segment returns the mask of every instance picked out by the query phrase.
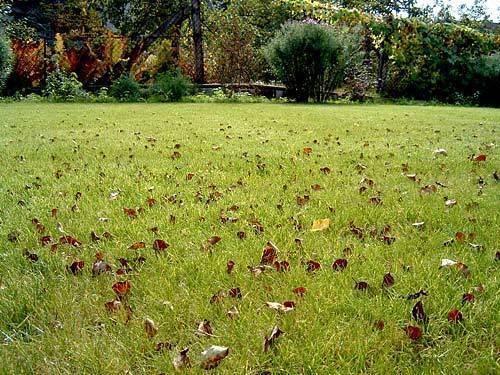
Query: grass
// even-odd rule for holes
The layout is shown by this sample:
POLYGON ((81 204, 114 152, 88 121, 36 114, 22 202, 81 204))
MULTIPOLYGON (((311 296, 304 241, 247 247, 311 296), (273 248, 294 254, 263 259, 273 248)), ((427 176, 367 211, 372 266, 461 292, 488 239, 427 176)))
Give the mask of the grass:
POLYGON ((187 346, 194 366, 185 373, 200 373, 199 354, 210 345, 223 345, 231 351, 213 373, 333 374, 360 373, 461 373, 490 374, 499 371, 499 282, 498 278, 499 186, 492 175, 499 166, 498 140, 500 109, 376 105, 316 106, 253 104, 142 104, 122 105, 0 104, 0 159, 2 170, 0 185, 0 335, 4 342, 0 351, 0 373, 133 373, 173 373, 172 360, 187 346), (291 264, 288 272, 266 270, 256 277, 246 267, 258 265, 268 239, 279 247, 278 258, 291 264), (132 287, 122 302, 134 311, 130 316, 124 307, 111 314, 104 305, 115 298, 113 283, 129 279, 132 287), (58 222, 68 234, 83 242, 80 247, 59 244, 55 250, 40 244, 40 236, 51 235, 56 243, 59 238, 58 222), (421 298, 429 323, 416 322, 411 312, 416 301, 400 297, 426 289, 429 295, 421 298), (91 268, 98 251, 114 271, 92 277, 91 268), (295 310, 281 314, 265 306, 265 302, 280 302, 295 300, 295 310), (219 302, 209 303, 215 293, 239 286, 244 298, 225 297, 219 302), (276 324, 284 333, 265 354, 263 340, 276 324), (119 258, 133 259, 141 256, 147 259, 118 276, 119 258), (214 337, 196 336, 197 324, 205 318, 211 322, 214 337), (438 268, 444 257, 466 264, 470 277, 456 267, 438 268), (144 318, 153 319, 159 332, 150 340, 144 329, 144 318), (403 328, 418 325, 424 334, 420 340, 411 340, 403 328), (310 232, 314 220, 330 218, 328 230, 310 232), (455 307, 463 313, 463 322, 449 323, 447 313, 455 307), (163 239, 171 246, 159 255, 151 246, 155 239, 163 239), (85 262, 83 271, 75 276, 66 268, 78 259, 85 262), (387 291, 380 285, 387 271, 394 275, 395 285, 387 291), (330 266, 337 258, 347 258, 348 267, 335 273, 330 266), (322 269, 308 273, 303 261, 320 261, 322 269), (466 233, 465 241, 442 246, 458 232, 466 233), (229 319, 225 314, 234 304, 240 313, 237 319, 229 319), (419 190, 430 183, 438 187, 436 193, 422 194, 419 190), (388 224, 393 242, 381 240, 381 232, 388 224), (140 208, 136 218, 128 218, 123 208, 140 208), (249 224, 255 218, 265 229, 260 235, 249 224), (363 240, 351 233, 350 221, 364 233, 363 240), (473 292, 475 301, 462 305, 462 295, 473 292), (171 350, 155 351, 156 343, 171 343, 171 350), (487 154, 485 162, 469 161, 471 155, 487 154), (353 287, 360 280, 370 284, 366 292, 353 287), (294 294, 293 289, 302 286, 308 289, 303 298, 294 294), (128 249, 138 240, 147 244, 144 249, 128 249), (40 234, 32 221, 35 217, 46 229, 40 234), (220 235, 221 242, 209 246, 207 238, 220 235), (231 275, 225 269, 229 259, 236 263, 231 275), (39 256, 37 261, 28 260, 24 250, 39 256), (455 199, 458 204, 447 209, 445 199, 455 199), (238 222, 221 222, 221 216, 238 218, 238 222), (301 206, 296 200, 308 194, 310 200, 301 206), (433 154, 437 148, 447 149, 447 156, 433 154), (373 327, 378 320, 385 322, 383 331, 373 327), (372 197, 380 197, 381 205, 368 203, 372 197), (102 240, 90 241, 93 230, 102 240), (404 175, 416 173, 417 183, 404 175), (104 231, 113 234, 111 240, 103 237, 104 231), (120 192, 116 199, 110 200, 111 192, 120 192), (243 240, 236 235, 241 230, 247 235, 243 240), (421 230, 411 224, 425 222, 421 230), (149 208, 148 197, 157 201, 149 208), (467 243, 481 244, 480 250, 467 243), (332 173, 320 172, 326 166, 332 173))

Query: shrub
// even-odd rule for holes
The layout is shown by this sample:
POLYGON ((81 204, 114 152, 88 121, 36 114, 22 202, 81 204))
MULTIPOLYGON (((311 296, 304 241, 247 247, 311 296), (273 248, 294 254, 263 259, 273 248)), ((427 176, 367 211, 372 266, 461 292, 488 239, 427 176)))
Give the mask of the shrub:
POLYGON ((141 98, 141 89, 139 84, 131 77, 125 75, 113 83, 110 89, 110 95, 115 98, 121 101, 126 101, 130 102, 137 101, 141 98))
POLYGON ((180 101, 184 97, 190 94, 192 90, 192 85, 189 79, 181 74, 179 70, 174 71, 176 72, 171 72, 161 73, 157 75, 156 80, 152 88, 152 95, 154 99, 161 101, 173 102, 180 101))
POLYGON ((56 100, 71 101, 79 99, 83 99, 87 97, 87 93, 83 89, 83 84, 78 79, 76 73, 68 73, 58 68, 47 76, 47 78, 43 92, 44 95, 56 100))
POLYGON ((11 48, 10 47, 10 43, 9 39, 4 36, 0 35, 0 92, 2 91, 5 85, 7 79, 12 69, 12 65, 13 61, 11 48))
POLYGON ((473 76, 474 88, 478 95, 478 101, 480 104, 500 107, 500 96, 497 94, 500 86, 500 54, 498 51, 497 53, 479 58, 475 63, 475 70, 473 76))
POLYGON ((349 37, 345 32, 339 29, 310 22, 292 22, 284 25, 274 38, 267 46, 264 51, 267 60, 276 73, 278 79, 282 81, 287 87, 287 92, 290 97, 300 102, 305 102, 311 99, 317 102, 325 101, 343 81, 346 66, 359 62, 359 46, 356 38, 349 37))

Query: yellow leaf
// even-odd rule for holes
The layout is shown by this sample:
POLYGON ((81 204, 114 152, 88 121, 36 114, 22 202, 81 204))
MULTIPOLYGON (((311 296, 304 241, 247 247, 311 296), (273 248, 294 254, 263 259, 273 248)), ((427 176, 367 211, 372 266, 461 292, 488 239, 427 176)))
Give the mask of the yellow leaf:
POLYGON ((320 231, 324 230, 328 228, 330 224, 330 219, 326 218, 327 219, 322 219, 314 220, 311 228, 311 232, 320 231))

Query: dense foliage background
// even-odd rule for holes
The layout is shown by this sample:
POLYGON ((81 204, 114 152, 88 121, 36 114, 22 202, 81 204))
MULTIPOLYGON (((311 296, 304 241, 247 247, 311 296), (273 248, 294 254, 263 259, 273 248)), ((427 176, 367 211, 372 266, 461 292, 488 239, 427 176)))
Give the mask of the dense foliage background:
MULTIPOLYGON (((293 83, 284 80, 279 68, 265 59, 264 51, 284 25, 292 21, 319 24, 322 28, 347 29, 349 33, 359 35, 362 58, 342 66, 340 94, 350 98, 364 99, 375 92, 386 97, 419 99, 458 103, 500 105, 494 90, 499 80, 498 53, 500 45, 500 26, 489 20, 479 0, 470 8, 463 7, 459 18, 453 16, 447 7, 417 7, 414 0, 359 1, 353 0, 322 1, 302 0, 165 0, 152 2, 119 0, 91 1, 76 0, 58 1, 0 0, 1 32, 10 38, 10 52, 6 43, 0 44, 0 62, 11 61, 10 53, 14 56, 13 62, 1 71, 8 77, 5 94, 9 95, 39 92, 47 85, 50 73, 58 70, 75 73, 85 90, 94 92, 111 87, 118 79, 132 80, 143 86, 133 97, 159 97, 152 92, 163 84, 156 81, 159 74, 165 82, 165 73, 181 86, 173 91, 188 93, 189 78, 197 83, 239 84, 256 82, 285 83, 289 89, 289 97, 295 97, 293 83), (179 71, 188 79, 174 80, 179 71)), ((331 96, 333 90, 328 90, 321 100, 331 96)), ((165 98, 180 98, 176 95, 159 95, 165 98)))

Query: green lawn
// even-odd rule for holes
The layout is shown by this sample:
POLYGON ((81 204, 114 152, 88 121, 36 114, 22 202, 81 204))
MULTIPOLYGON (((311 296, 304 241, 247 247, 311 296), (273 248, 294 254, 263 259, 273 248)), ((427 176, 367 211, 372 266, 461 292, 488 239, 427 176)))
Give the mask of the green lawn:
POLYGON ((493 172, 500 170, 498 144, 500 109, 417 106, 365 105, 302 106, 298 105, 166 104, 101 105, 55 104, 0 104, 0 339, 0 373, 87 374, 110 373, 174 373, 173 361, 186 346, 193 366, 186 373, 200 373, 201 352, 212 345, 229 347, 229 354, 212 373, 231 374, 461 373, 490 374, 499 371, 500 348, 499 331, 500 311, 498 246, 500 189, 493 172), (277 257, 285 271, 278 271, 271 265, 258 267, 268 240, 278 247, 277 257), (295 301, 295 309, 283 313, 269 308, 265 302, 295 301), (97 252, 113 271, 91 275, 97 252), (276 324, 283 332, 264 353, 263 341, 276 324), (206 318, 214 331, 210 337, 197 334, 198 324, 206 318), (125 295, 118 296, 111 286, 127 279, 131 287, 125 295), (314 219, 330 219, 329 229, 310 231, 314 219), (154 321, 157 334, 149 339, 144 327, 146 317, 154 321), (455 323, 448 320, 448 312, 459 308, 464 320, 455 323), (412 341, 409 326, 421 327, 423 337, 412 341), (440 269, 441 259, 450 259, 465 264, 440 269), (335 259, 347 259, 347 268, 332 270, 335 259), (152 248, 156 238, 170 244, 164 251, 152 248), (386 273, 395 277, 391 288, 381 287, 386 273), (425 316, 411 311, 418 300, 423 302, 425 316), (321 264, 319 271, 307 272, 311 259, 321 264), (473 293, 474 301, 461 304, 464 293, 473 293), (428 293, 415 299, 404 298, 421 290, 428 293), (486 155, 486 161, 470 161, 472 155, 486 155), (302 297, 293 292, 298 286, 308 289, 302 297), (229 275, 226 266, 231 259, 236 264, 229 275), (226 313, 234 306, 239 313, 231 318, 226 313), (116 312, 104 306, 115 299, 116 312), (222 239, 213 245, 207 240, 216 235, 222 239), (145 242, 145 248, 130 249, 137 242, 145 242), (76 238, 82 245, 63 244, 71 241, 76 238), (446 200, 456 200, 456 205, 447 207, 446 200), (443 147, 448 155, 433 153, 443 147), (457 237, 448 247, 442 244, 457 237))

